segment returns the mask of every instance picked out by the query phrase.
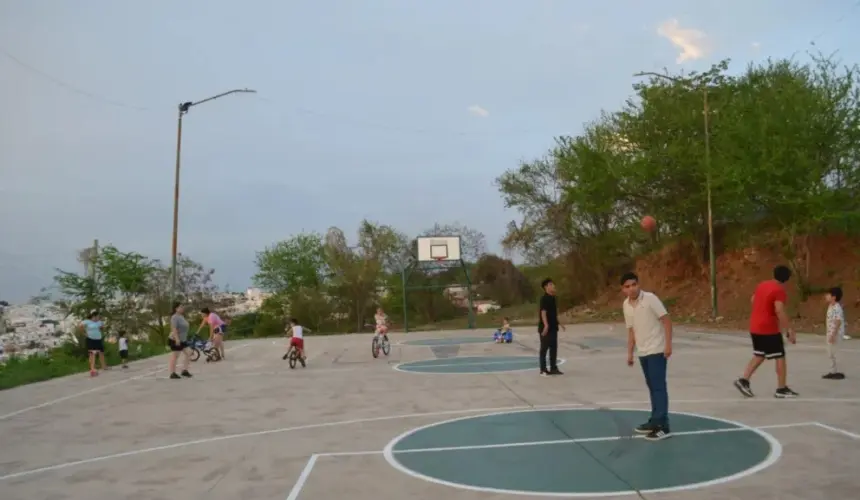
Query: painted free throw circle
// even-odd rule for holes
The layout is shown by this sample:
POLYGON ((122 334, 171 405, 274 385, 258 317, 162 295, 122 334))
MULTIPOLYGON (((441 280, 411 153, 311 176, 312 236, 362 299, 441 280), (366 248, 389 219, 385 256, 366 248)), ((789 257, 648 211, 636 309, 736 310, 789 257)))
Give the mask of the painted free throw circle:
MULTIPOLYGON (((466 356, 462 357, 442 358, 401 363, 395 366, 396 370, 408 372, 438 374, 466 374, 493 373, 539 369, 539 359, 535 356, 466 356)), ((559 358, 558 365, 563 364, 565 360, 559 358)))
POLYGON ((489 343, 493 342, 493 339, 489 337, 452 337, 448 338, 440 338, 418 339, 399 342, 403 345, 432 347, 441 346, 447 346, 464 344, 489 343))
POLYGON ((670 416, 674 437, 652 443, 633 436, 633 427, 647 420, 649 411, 627 409, 580 409, 507 412, 453 419, 415 429, 397 437, 386 446, 383 453, 388 463, 405 474, 438 484, 476 491, 525 495, 569 497, 592 497, 690 490, 724 483, 757 473, 775 463, 782 454, 781 444, 771 435, 740 423, 696 414, 672 412, 670 416))

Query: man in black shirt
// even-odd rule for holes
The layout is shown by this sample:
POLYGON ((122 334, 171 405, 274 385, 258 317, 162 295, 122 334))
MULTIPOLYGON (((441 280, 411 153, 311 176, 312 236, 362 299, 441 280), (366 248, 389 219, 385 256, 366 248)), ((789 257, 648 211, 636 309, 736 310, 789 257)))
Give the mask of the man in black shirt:
POLYGON ((540 376, 555 375, 561 375, 562 373, 557 367, 558 334, 559 326, 563 331, 565 326, 559 325, 555 292, 555 285, 551 279, 547 278, 540 284, 545 292, 540 301, 540 305, 538 331, 540 335, 540 376), (546 354, 549 354, 549 370, 547 370, 546 354))

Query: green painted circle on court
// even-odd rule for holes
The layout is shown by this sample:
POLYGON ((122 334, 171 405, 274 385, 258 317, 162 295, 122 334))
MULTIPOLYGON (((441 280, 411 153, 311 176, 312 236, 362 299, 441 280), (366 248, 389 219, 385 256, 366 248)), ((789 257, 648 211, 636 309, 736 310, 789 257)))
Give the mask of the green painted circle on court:
MULTIPOLYGON (((465 356, 463 357, 441 358, 401 363, 395 366, 396 370, 409 372, 439 374, 465 374, 488 373, 528 370, 539 370, 539 360, 537 356, 465 356)), ((563 364, 564 360, 558 359, 559 365, 563 364)))
POLYGON ((430 347, 435 346, 444 346, 465 344, 486 343, 492 343, 493 341, 492 337, 451 337, 449 338, 435 338, 410 340, 401 342, 402 345, 421 346, 426 346, 430 347))
POLYGON ((633 428, 647 420, 650 413, 640 409, 575 409, 510 412, 450 420, 415 429, 396 438, 385 447, 384 455, 389 464, 408 475, 439 484, 476 491, 544 496, 591 497, 688 490, 724 483, 753 474, 775 463, 781 455, 781 444, 768 434, 740 423, 700 415, 672 412, 670 416, 673 437, 651 443, 634 434, 633 428))

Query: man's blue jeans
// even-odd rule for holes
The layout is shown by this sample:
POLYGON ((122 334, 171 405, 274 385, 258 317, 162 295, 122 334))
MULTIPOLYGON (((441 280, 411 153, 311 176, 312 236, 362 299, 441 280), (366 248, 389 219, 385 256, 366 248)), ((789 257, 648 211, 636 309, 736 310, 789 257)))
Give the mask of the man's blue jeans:
POLYGON ((668 408, 669 403, 666 379, 667 369, 667 359, 663 353, 642 356, 639 358, 645 378, 646 383, 649 390, 651 403, 651 416, 648 423, 662 428, 669 429, 668 408))

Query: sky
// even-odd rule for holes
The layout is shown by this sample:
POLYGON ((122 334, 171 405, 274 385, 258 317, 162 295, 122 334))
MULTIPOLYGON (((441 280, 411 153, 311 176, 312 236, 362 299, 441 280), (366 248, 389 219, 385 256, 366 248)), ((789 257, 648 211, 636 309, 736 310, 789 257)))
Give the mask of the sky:
POLYGON ((411 236, 438 223, 462 223, 485 233, 491 251, 501 251, 499 241, 516 213, 506 209, 493 181, 503 172, 547 152, 556 136, 577 133, 603 110, 616 110, 631 94, 635 71, 700 71, 727 57, 737 71, 753 61, 792 56, 814 47, 826 53, 836 51, 846 64, 860 62, 860 3, 854 0, 725 0, 718 2, 619 0, 603 3, 581 0, 201 0, 132 2, 111 0, 0 0, 0 299, 23 302, 51 283, 56 268, 80 271, 75 254, 94 240, 169 261, 171 241, 177 105, 238 88, 252 88, 259 93, 231 95, 190 109, 183 126, 179 251, 215 269, 218 284, 236 291, 251 285, 256 251, 297 233, 339 227, 352 237, 363 218, 393 226, 411 236))

